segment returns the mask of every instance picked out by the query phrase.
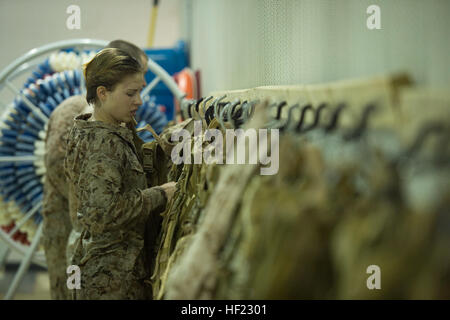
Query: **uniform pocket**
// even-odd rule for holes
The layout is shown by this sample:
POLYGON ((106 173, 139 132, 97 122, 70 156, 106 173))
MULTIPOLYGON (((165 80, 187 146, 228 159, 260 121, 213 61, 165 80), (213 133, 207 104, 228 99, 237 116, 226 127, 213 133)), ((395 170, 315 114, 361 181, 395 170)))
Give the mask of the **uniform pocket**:
POLYGON ((140 174, 144 174, 144 170, 142 166, 138 160, 134 158, 131 158, 129 164, 130 162, 130 168, 131 170, 136 172, 140 174))
POLYGON ((145 171, 150 173, 153 172, 154 165, 155 151, 157 147, 157 145, 156 141, 152 141, 152 142, 144 144, 143 149, 143 166, 145 171))

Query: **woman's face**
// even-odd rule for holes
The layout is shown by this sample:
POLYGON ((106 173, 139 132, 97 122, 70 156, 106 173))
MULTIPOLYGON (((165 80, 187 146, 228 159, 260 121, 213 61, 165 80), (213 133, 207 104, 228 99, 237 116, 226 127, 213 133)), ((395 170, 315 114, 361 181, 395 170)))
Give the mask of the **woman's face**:
POLYGON ((101 105, 102 113, 112 120, 114 122, 119 123, 123 122, 127 123, 131 121, 134 116, 135 116, 139 106, 143 104, 140 95, 141 90, 145 87, 146 84, 143 73, 137 73, 125 77, 122 81, 117 84, 112 91, 107 91, 105 99, 101 105))

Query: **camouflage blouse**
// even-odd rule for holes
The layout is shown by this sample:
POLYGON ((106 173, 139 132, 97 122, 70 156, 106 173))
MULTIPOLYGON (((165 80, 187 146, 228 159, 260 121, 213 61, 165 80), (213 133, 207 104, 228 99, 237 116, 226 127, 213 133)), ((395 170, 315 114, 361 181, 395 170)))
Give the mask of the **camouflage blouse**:
MULTIPOLYGON (((68 137, 67 151, 64 163, 65 172, 69 185, 69 199, 72 222, 78 225, 81 231, 81 236, 77 241, 71 263, 81 267, 82 288, 83 290, 83 279, 95 281, 88 275, 96 275, 100 272, 114 278, 119 278, 124 274, 132 274, 134 279, 140 280, 148 276, 149 269, 144 246, 145 226, 151 215, 157 214, 164 209, 167 201, 163 189, 159 187, 147 188, 147 183, 142 164, 141 151, 136 148, 136 134, 126 127, 117 126, 98 121, 88 121, 91 114, 77 116, 68 137), (115 261, 112 264, 105 261, 115 261), (104 256, 105 263, 101 262, 104 256)), ((109 286, 105 281, 104 287, 109 286)), ((91 285, 85 281, 86 286, 91 285)))

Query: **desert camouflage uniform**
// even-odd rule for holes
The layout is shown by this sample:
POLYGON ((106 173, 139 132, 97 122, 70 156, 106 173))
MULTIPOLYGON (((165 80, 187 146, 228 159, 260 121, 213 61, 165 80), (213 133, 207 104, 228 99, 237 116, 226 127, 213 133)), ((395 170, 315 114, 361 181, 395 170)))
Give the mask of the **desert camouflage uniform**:
POLYGON ((71 217, 75 217, 81 228, 81 234, 77 240, 71 263, 81 268, 81 289, 73 291, 75 299, 142 299, 151 298, 151 289, 143 280, 149 278, 151 259, 147 253, 151 251, 146 240, 146 224, 153 222, 155 217, 163 210, 167 201, 163 189, 159 187, 147 188, 147 183, 141 160, 142 154, 140 149, 142 142, 130 129, 97 121, 88 121, 90 114, 78 116, 68 138, 68 146, 65 161, 65 172, 69 182, 69 196, 71 217))
POLYGON ((70 294, 67 289, 66 282, 67 277, 66 270, 66 245, 69 234, 72 228, 69 216, 67 183, 64 174, 64 169, 63 164, 66 151, 66 141, 68 133, 73 124, 73 119, 88 105, 86 99, 81 96, 74 96, 66 100, 58 106, 52 114, 49 120, 45 146, 46 150, 45 159, 46 172, 44 184, 43 213, 43 221, 44 225, 42 242, 45 248, 46 258, 50 280, 51 299, 70 299, 70 294))

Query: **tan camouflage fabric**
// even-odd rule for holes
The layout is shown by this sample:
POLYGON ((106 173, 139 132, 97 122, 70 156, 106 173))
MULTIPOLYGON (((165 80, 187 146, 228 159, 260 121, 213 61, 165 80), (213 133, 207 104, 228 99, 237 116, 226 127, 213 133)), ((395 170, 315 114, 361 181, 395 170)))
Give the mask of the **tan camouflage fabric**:
MULTIPOLYGON (((333 169, 333 163, 323 157, 322 151, 304 141, 300 145, 295 137, 282 137, 280 149, 284 154, 278 175, 262 177, 255 173, 241 189, 239 182, 248 177, 245 165, 226 175, 222 170, 216 191, 209 197, 202 224, 194 226, 195 231, 187 245, 178 240, 174 247, 185 246, 181 252, 175 251, 168 259, 174 261, 165 272, 165 288, 158 298, 173 299, 449 299, 450 293, 446 280, 450 256, 443 248, 450 245, 450 239, 447 234, 450 219, 447 209, 450 197, 444 192, 436 199, 435 206, 423 211, 414 210, 400 197, 403 186, 398 179, 398 175, 385 159, 374 156, 365 170, 351 162, 333 169), (381 271, 381 290, 369 290, 367 286, 369 275, 366 271, 369 265, 378 265, 381 271), (223 188, 223 181, 233 184, 233 188, 223 188), (233 189, 243 190, 240 197, 235 196, 233 189)), ((450 171, 435 170, 434 176, 443 174, 449 179, 450 171)))
POLYGON ((52 300, 69 300, 71 296, 66 284, 67 277, 66 268, 67 270, 66 257, 66 244, 72 228, 69 217, 68 206, 68 202, 66 198, 60 194, 60 190, 56 188, 47 179, 44 181, 43 216, 43 234, 41 240, 44 248, 50 284, 50 295, 52 300))
POLYGON ((76 118, 75 123, 69 135, 67 151, 64 165, 69 184, 71 209, 71 216, 79 226, 81 233, 77 240, 71 263, 81 268, 81 290, 73 290, 75 299, 144 299, 151 298, 151 287, 144 280, 148 279, 151 266, 151 250, 145 240, 147 223, 154 221, 154 216, 159 214, 165 207, 167 201, 163 189, 159 187, 147 188, 146 176, 135 143, 138 138, 135 132, 127 128, 96 121, 88 121, 90 114, 85 114, 76 118))
POLYGON ((337 134, 315 135, 286 133, 280 136, 280 171, 274 176, 260 176, 257 165, 181 165, 171 172, 177 181, 178 189, 163 215, 163 221, 155 268, 152 278, 155 299, 448 299, 450 295, 448 283, 450 260, 448 251, 450 218, 448 210, 450 198, 449 190, 450 168, 430 163, 428 154, 422 158, 418 156, 406 163, 396 164, 389 156, 392 140, 387 138, 388 145, 382 148, 383 136, 374 131, 366 138, 346 142, 337 134), (370 275, 366 269, 372 265, 380 266, 381 273, 381 290, 371 290, 366 286, 370 275))
POLYGON ((88 105, 85 97, 79 96, 75 96, 67 99, 58 106, 52 113, 49 119, 45 143, 45 156, 44 158, 46 170, 44 184, 44 192, 42 212, 43 212, 43 235, 42 239, 45 250, 50 282, 50 291, 52 299, 69 299, 70 295, 67 289, 66 282, 67 277, 66 270, 67 266, 66 261, 66 243, 72 228, 69 216, 68 197, 68 191, 66 179, 64 173, 64 159, 66 151, 66 141, 68 133, 72 127, 74 118, 84 110, 88 105))
MULTIPOLYGON (((187 164, 173 165, 168 175, 170 180, 177 180, 177 190, 173 198, 163 213, 162 231, 159 240, 155 268, 151 280, 153 287, 153 295, 154 299, 164 299, 168 274, 173 266, 177 264, 177 260, 191 241, 193 235, 197 232, 198 226, 204 217, 205 207, 209 198, 216 186, 222 165, 212 164, 192 164, 187 164)), ((221 130, 224 137, 224 146, 226 145, 225 132, 220 126, 218 121, 215 119, 207 126, 203 124, 201 134, 195 138, 193 128, 193 121, 183 127, 191 133, 192 140, 191 149, 192 162, 193 162, 194 153, 203 151, 194 149, 195 139, 202 141, 202 149, 204 150, 209 147, 209 142, 203 141, 204 137, 204 130, 209 129, 216 129, 221 130)), ((172 133, 177 129, 173 126, 172 133)), ((166 134, 164 139, 168 139, 168 134, 166 134)), ((185 120, 186 124, 187 122, 193 119, 185 120)), ((239 183, 244 182, 241 179, 239 183)))
MULTIPOLYGON (((171 154, 173 147, 178 143, 171 141, 171 134, 179 129, 184 129, 192 133, 193 131, 193 123, 192 118, 179 123, 169 122, 169 123, 160 135, 160 143, 154 141, 143 144, 142 148, 143 156, 143 167, 147 177, 147 182, 149 186, 161 185, 169 181, 176 181, 181 173, 182 165, 174 165, 171 159, 171 154)), ((150 253, 153 257, 152 261, 155 262, 159 251, 159 245, 163 236, 161 233, 161 225, 163 221, 164 213, 156 217, 158 223, 152 224, 153 228, 149 227, 149 231, 147 234, 147 239, 151 247, 155 248, 150 253)), ((153 263, 151 267, 151 272, 154 273, 155 264, 153 263)), ((153 287, 156 284, 152 283, 153 287)), ((151 283, 150 279, 147 280, 151 283)))

